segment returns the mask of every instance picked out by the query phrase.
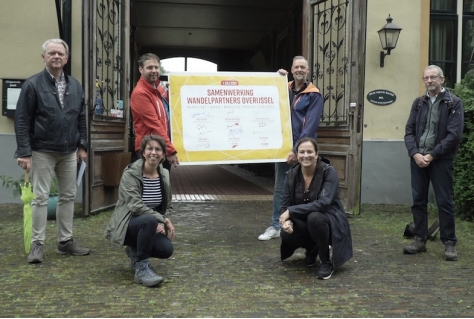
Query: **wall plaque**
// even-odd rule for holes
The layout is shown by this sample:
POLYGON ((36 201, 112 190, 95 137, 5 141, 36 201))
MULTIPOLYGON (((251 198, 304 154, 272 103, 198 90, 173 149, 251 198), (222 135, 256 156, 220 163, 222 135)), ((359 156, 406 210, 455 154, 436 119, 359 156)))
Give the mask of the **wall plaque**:
POLYGON ((387 90, 377 89, 379 90, 374 90, 368 93, 367 96, 368 101, 374 104, 383 106, 393 104, 396 100, 396 95, 392 92, 387 90))
POLYGON ((26 81, 23 79, 2 79, 2 115, 13 118, 15 115, 16 106, 20 93, 22 84, 26 81))

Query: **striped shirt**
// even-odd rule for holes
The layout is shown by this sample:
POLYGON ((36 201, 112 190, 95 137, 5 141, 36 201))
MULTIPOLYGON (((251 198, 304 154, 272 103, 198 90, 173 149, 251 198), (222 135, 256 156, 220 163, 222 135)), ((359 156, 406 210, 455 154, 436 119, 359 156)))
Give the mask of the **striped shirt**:
POLYGON ((150 208, 155 208, 159 206, 162 202, 161 183, 159 177, 155 178, 151 178, 143 177, 143 188, 142 199, 145 205, 150 208))

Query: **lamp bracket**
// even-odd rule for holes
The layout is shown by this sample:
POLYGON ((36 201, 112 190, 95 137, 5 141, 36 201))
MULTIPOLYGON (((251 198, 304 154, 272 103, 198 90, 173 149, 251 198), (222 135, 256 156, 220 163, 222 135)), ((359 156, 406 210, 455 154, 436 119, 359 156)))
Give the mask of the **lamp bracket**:
POLYGON ((380 67, 384 67, 384 60, 386 55, 390 55, 391 51, 391 49, 387 49, 387 53, 386 53, 383 51, 380 52, 380 67))

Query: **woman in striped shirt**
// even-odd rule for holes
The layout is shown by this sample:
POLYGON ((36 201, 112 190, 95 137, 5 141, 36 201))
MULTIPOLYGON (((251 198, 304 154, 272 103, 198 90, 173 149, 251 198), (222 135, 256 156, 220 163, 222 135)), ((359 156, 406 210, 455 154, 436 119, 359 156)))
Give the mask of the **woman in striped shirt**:
POLYGON ((126 252, 131 261, 131 266, 135 273, 134 282, 149 286, 156 286, 165 280, 150 268, 149 257, 164 259, 169 258, 173 252, 172 241, 175 235, 175 228, 166 214, 167 207, 171 200, 171 190, 169 178, 169 171, 162 167, 166 152, 166 143, 162 137, 154 135, 150 135, 143 138, 140 149, 141 158, 124 169, 119 188, 119 196, 114 213, 106 229, 106 235, 112 242, 121 246, 127 245, 126 252))

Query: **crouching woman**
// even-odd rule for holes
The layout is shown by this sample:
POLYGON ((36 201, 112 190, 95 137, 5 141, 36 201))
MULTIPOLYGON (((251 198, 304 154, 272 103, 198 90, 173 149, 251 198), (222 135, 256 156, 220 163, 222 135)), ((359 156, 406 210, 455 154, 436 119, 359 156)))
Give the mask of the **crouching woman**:
POLYGON ((153 135, 143 138, 140 148, 141 158, 129 165, 123 172, 119 187, 118 200, 113 214, 106 228, 105 235, 112 243, 121 246, 127 245, 125 251, 131 261, 131 267, 135 271, 134 282, 149 286, 155 286, 163 282, 163 278, 155 273, 150 267, 149 257, 164 259, 171 257, 173 250, 172 241, 175 235, 175 228, 166 214, 166 210, 171 198, 171 190, 169 176, 169 171, 162 167, 166 152, 166 144, 163 138, 153 135))
POLYGON ((313 138, 302 138, 296 145, 298 163, 287 173, 284 185, 284 194, 279 221, 281 225, 281 260, 284 260, 292 255, 297 248, 306 248, 306 263, 314 263, 318 254, 321 262, 317 275, 319 279, 330 279, 334 269, 342 265, 352 257, 352 242, 349 224, 346 213, 338 196, 339 181, 336 171, 329 161, 318 156, 318 144, 313 138), (330 256, 330 245, 332 249, 332 260, 330 256))

